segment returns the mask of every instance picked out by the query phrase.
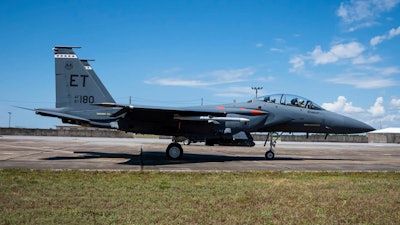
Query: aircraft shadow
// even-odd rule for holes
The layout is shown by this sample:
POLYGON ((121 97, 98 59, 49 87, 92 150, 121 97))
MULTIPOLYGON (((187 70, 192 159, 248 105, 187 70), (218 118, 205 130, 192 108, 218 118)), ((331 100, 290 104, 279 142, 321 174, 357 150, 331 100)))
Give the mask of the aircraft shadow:
POLYGON ((81 155, 71 156, 58 156, 54 157, 44 158, 44 160, 56 160, 54 161, 61 160, 76 160, 87 159, 106 158, 110 159, 115 158, 121 158, 132 159, 136 157, 139 157, 139 155, 128 154, 118 153, 113 153, 95 152, 77 151, 73 152, 76 154, 80 154, 81 155))
MULTIPOLYGON (((167 160, 164 152, 154 151, 147 151, 140 154, 111 153, 106 152, 78 151, 73 152, 80 155, 72 156, 59 156, 47 158, 43 160, 73 160, 96 159, 100 158, 109 159, 113 159, 120 158, 128 160, 117 164, 128 165, 151 166, 182 164, 202 163, 217 162, 247 161, 262 161, 269 162, 262 156, 235 156, 203 154, 184 153, 182 160, 167 160)), ((317 158, 285 157, 277 157, 272 161, 298 161, 315 160, 326 161, 343 160, 345 159, 325 158, 317 158)))

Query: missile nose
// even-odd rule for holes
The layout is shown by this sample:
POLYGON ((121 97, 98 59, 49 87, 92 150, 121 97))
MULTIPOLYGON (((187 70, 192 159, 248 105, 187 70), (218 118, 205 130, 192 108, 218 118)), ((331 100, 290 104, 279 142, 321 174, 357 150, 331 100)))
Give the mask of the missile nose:
POLYGON ((343 122, 346 133, 363 133, 375 130, 376 129, 367 124, 362 122, 345 116, 343 122))

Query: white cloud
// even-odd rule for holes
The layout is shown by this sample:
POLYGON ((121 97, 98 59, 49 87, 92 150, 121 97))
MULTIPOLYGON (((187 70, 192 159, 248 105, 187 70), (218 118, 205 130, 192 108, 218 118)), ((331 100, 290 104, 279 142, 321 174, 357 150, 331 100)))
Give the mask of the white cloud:
POLYGON ((399 74, 400 72, 399 68, 397 67, 385 67, 387 68, 382 68, 378 70, 377 71, 382 74, 385 75, 399 74))
POLYGON ((168 78, 154 77, 144 82, 148 84, 153 84, 165 86, 184 86, 188 87, 205 86, 232 83, 240 82, 249 80, 255 72, 254 68, 248 67, 247 68, 226 70, 217 70, 197 75, 195 79, 176 77, 166 77, 168 78))
POLYGON ((339 84, 342 84, 351 85, 357 88, 369 89, 390 87, 398 85, 398 83, 392 79, 379 76, 373 76, 366 74, 358 75, 360 74, 344 74, 342 75, 328 79, 327 81, 339 84))
POLYGON ((358 57, 365 49, 363 45, 357 42, 349 42, 351 43, 343 44, 339 44, 332 46, 330 50, 326 52, 323 52, 320 46, 316 47, 311 54, 312 59, 314 60, 314 64, 324 64, 336 62, 341 59, 345 59, 358 57))
POLYGON ((283 52, 284 50, 279 48, 271 47, 270 50, 272 52, 283 52))
POLYGON ((363 66, 356 66, 358 67, 353 66, 352 68, 348 69, 348 71, 338 75, 336 77, 328 78, 327 81, 333 83, 350 85, 359 88, 367 89, 382 88, 396 86, 400 84, 393 75, 396 74, 400 74, 400 69, 397 67, 381 67, 361 65, 363 66))
POLYGON ((257 48, 262 48, 264 46, 263 43, 258 43, 254 46, 257 48))
MULTIPOLYGON (((219 89, 215 92, 218 92, 214 95, 220 97, 237 98, 247 98, 249 99, 256 94, 253 89, 252 91, 251 87, 232 86, 230 87, 225 88, 222 90, 219 89)), ((260 92, 259 91, 259 96, 262 95, 262 89, 260 94, 260 92)))
POLYGON ((353 58, 361 54, 364 50, 365 49, 362 44, 361 44, 357 42, 352 42, 345 44, 341 44, 335 45, 331 48, 330 52, 332 52, 332 53, 340 58, 353 58))
POLYGON ((297 72, 301 70, 304 66, 305 63, 303 57, 299 56, 294 56, 296 57, 291 58, 289 62, 290 63, 292 64, 292 68, 289 69, 290 72, 297 72))
POLYGON ((395 29, 393 28, 389 31, 388 38, 390 39, 398 35, 400 35, 400 26, 395 29))
POLYGON ((386 40, 389 40, 399 35, 400 35, 400 26, 396 28, 392 28, 389 32, 388 30, 387 34, 382 35, 373 37, 370 41, 370 45, 375 46, 378 44, 379 44, 386 40))
POLYGON ((341 113, 357 113, 365 111, 362 108, 353 106, 352 103, 353 102, 347 102, 347 99, 343 96, 338 96, 337 100, 335 102, 331 103, 324 103, 323 102, 322 107, 330 111, 341 113))
POLYGON ((341 3, 337 11, 337 15, 342 19, 344 23, 350 26, 349 31, 354 31, 360 28, 367 27, 377 24, 376 19, 380 17, 382 13, 387 12, 394 8, 399 2, 399 0, 352 0, 350 1, 341 3))
POLYGON ((390 114, 379 117, 376 117, 369 119, 367 123, 373 125, 373 127, 380 129, 382 128, 395 127, 399 127, 400 125, 399 120, 400 122, 400 114, 390 114))
POLYGON ((255 73, 254 69, 250 67, 246 67, 248 68, 237 69, 223 70, 217 70, 206 73, 200 76, 211 80, 211 83, 220 84, 225 83, 229 83, 240 82, 246 80, 255 73))
POLYGON ((265 77, 258 78, 255 80, 262 82, 270 82, 276 79, 275 78, 274 76, 269 76, 265 77))
POLYGON ((382 60, 379 56, 366 57, 362 55, 365 49, 363 45, 357 42, 353 41, 348 43, 342 44, 338 44, 334 45, 326 52, 322 50, 321 46, 316 46, 312 52, 307 53, 307 55, 298 55, 291 58, 289 62, 293 66, 288 70, 291 72, 297 72, 304 68, 306 62, 311 61, 315 65, 335 63, 341 60, 352 59, 351 64, 363 64, 372 63, 382 60))
POLYGON ((392 97, 390 104, 392 107, 396 107, 396 108, 400 109, 400 99, 398 99, 394 97, 392 97))
POLYGON ((286 42, 285 39, 281 38, 275 38, 275 42, 278 43, 285 43, 286 42))
POLYGON ((363 54, 365 47, 359 43, 354 41, 348 43, 332 45, 328 51, 323 51, 321 46, 316 46, 314 50, 304 55, 298 55, 291 58, 288 62, 292 65, 289 69, 289 72, 304 72, 307 65, 312 64, 318 66, 318 65, 335 64, 340 64, 347 71, 339 75, 327 79, 328 82, 351 85, 360 88, 369 89, 390 87, 399 85, 399 82, 392 76, 395 74, 400 74, 400 68, 394 66, 390 67, 382 67, 372 66, 371 64, 382 61, 382 58, 378 55, 373 55, 367 56, 363 54))
POLYGON ((325 64, 335 62, 338 60, 338 57, 336 56, 331 52, 323 52, 320 46, 316 46, 314 50, 312 51, 311 56, 314 61, 314 64, 325 64))
POLYGON ((395 74, 400 74, 400 69, 397 67, 391 66, 393 67, 382 67, 366 66, 358 67, 358 69, 360 69, 364 71, 366 71, 361 73, 372 77, 377 76, 381 76, 379 77, 385 76, 389 76, 395 74))
POLYGON ((374 46, 382 42, 386 39, 385 36, 376 36, 372 38, 371 37, 370 44, 370 45, 374 46))
POLYGON ((149 80, 144 81, 146 82, 144 83, 151 84, 155 84, 163 86, 185 86, 189 87, 202 86, 211 85, 211 83, 209 83, 199 80, 190 80, 179 78, 153 78, 149 80))
POLYGON ((371 56, 369 57, 365 57, 361 55, 353 59, 352 63, 355 64, 369 64, 381 61, 382 60, 380 56, 378 55, 371 56))
POLYGON ((371 116, 381 116, 385 114, 385 110, 383 104, 383 97, 378 97, 375 102, 374 105, 369 108, 368 111, 369 112, 373 115, 371 116))
POLYGON ((370 17, 372 13, 371 14, 368 4, 370 4, 366 1, 352 1, 348 3, 347 4, 342 2, 341 3, 339 8, 337 11, 337 15, 342 18, 345 22, 350 23, 361 20, 367 17, 370 17))
MULTIPOLYGON (((367 110, 360 107, 354 106, 352 102, 348 101, 345 96, 339 96, 335 102, 331 103, 323 103, 321 106, 328 110, 336 112, 342 114, 348 115, 352 117, 365 122, 375 127, 383 127, 400 126, 400 115, 397 111, 387 112, 384 106, 384 101, 383 97, 377 97, 373 105, 367 110)), ((393 103, 391 105, 395 104, 399 104, 399 111, 400 109, 400 99, 392 98, 393 103)))

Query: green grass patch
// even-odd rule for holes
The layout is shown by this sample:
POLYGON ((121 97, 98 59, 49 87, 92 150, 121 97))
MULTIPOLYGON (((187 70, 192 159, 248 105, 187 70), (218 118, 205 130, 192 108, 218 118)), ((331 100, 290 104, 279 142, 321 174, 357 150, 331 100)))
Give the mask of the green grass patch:
POLYGON ((0 224, 400 224, 400 173, 393 172, 371 173, 312 172, 198 172, 194 173, 152 172, 106 172, 30 170, 0 170, 0 224))

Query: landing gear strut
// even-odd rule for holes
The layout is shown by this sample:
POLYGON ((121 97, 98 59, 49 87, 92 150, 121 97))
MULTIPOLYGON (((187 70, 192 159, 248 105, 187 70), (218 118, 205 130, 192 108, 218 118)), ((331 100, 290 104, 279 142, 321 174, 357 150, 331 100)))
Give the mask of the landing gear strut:
POLYGON ((166 155, 167 159, 172 160, 178 160, 182 159, 183 154, 183 150, 180 144, 175 142, 170 144, 169 144, 166 150, 166 155))
POLYGON ((273 136, 274 132, 269 132, 267 136, 266 140, 264 144, 265 147, 268 141, 270 142, 270 148, 265 154, 265 158, 268 160, 273 160, 275 156, 274 149, 275 145, 276 147, 276 142, 278 138, 283 134, 281 133, 276 135, 275 140, 273 136))

